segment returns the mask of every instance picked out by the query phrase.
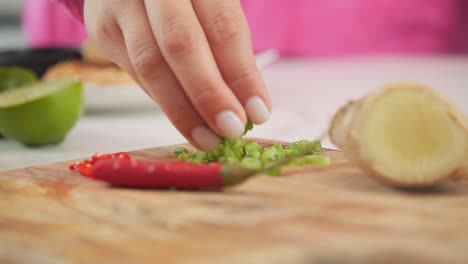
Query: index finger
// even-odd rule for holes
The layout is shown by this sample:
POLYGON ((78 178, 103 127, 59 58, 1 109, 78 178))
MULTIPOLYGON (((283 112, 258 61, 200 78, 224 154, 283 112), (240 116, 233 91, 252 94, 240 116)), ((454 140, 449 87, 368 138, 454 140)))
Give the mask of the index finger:
POLYGON ((238 137, 242 135, 247 118, 244 109, 234 94, 225 83, 217 66, 201 26, 194 11, 190 0, 180 0, 176 3, 171 0, 146 0, 145 5, 153 32, 165 58, 195 108, 212 130, 218 134, 228 138, 238 137))
POLYGON ((192 2, 197 15, 206 35, 220 71, 226 83, 244 106, 249 119, 252 123, 259 124, 265 122, 269 117, 271 110, 271 102, 265 84, 256 64, 251 42, 250 34, 248 25, 239 0, 193 0, 192 2))

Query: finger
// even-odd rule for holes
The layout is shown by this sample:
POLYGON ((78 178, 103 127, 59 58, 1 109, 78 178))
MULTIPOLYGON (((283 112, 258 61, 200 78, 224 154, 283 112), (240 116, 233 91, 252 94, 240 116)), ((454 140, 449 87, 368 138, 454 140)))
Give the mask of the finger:
POLYGON ((194 0, 192 2, 199 20, 203 28, 210 45, 218 66, 226 83, 244 106, 250 121, 256 124, 264 123, 269 118, 271 110, 271 105, 269 96, 262 77, 257 67, 251 43, 249 28, 239 0, 219 1, 194 0))
POLYGON ((163 55, 195 108, 205 121, 217 134, 230 138, 242 136, 247 118, 243 107, 234 94, 225 83, 218 69, 203 31, 197 19, 190 0, 180 0, 175 4, 169 0, 145 0, 146 8, 153 32, 160 47, 163 55))
POLYGON ((90 1, 85 4, 85 21, 88 37, 96 46, 100 53, 101 53, 108 59, 126 71, 138 84, 142 89, 146 92, 139 79, 134 71, 127 54, 125 45, 121 29, 112 12, 108 9, 102 9, 100 4, 96 6, 96 3, 90 1))
POLYGON ((171 70, 165 61, 154 38, 148 21, 146 18, 146 13, 144 5, 138 1, 128 6, 123 13, 119 16, 118 20, 123 32, 123 36, 130 60, 130 65, 150 95, 160 106, 177 129, 195 146, 200 149, 207 150, 212 150, 218 146, 220 140, 206 125, 203 120, 196 111, 171 70))
MULTIPOLYGON (((128 55, 126 46, 129 41, 125 40, 119 23, 124 24, 132 24, 122 20, 118 23, 112 14, 91 14, 88 23, 89 32, 90 37, 96 39, 99 47, 103 52, 105 56, 124 69, 132 76, 145 91, 150 96, 155 100, 158 96, 144 85, 137 73, 128 55)), ((172 111, 162 104, 163 111, 172 113, 170 118, 185 137, 197 148, 205 150, 212 150, 219 144, 219 138, 205 126, 200 118, 194 110, 188 112, 195 113, 195 117, 192 117, 188 114, 183 114, 185 108, 175 106, 176 111, 172 111), (184 129, 184 125, 190 128, 190 124, 182 123, 187 120, 198 120, 198 125, 192 125, 192 129, 184 129)), ((134 29, 144 28, 138 24, 129 27, 129 31, 136 33, 125 39, 137 39, 141 36, 134 29)), ((173 95, 170 93, 165 93, 170 97, 182 98, 186 95, 182 92, 182 96, 173 95)), ((130 16, 119 16, 117 17, 136 17, 130 15, 136 12, 124 12, 130 16)), ((169 98, 165 101, 163 97, 162 102, 169 101, 175 101, 169 98)), ((138 23, 139 19, 132 19, 138 23)), ((143 34, 144 37, 146 35, 151 36, 151 34, 143 34)), ((190 107, 190 102, 185 98, 188 103, 190 107)), ((97 10, 90 7, 92 11, 97 10)), ((143 15, 145 14, 143 8, 143 15)))

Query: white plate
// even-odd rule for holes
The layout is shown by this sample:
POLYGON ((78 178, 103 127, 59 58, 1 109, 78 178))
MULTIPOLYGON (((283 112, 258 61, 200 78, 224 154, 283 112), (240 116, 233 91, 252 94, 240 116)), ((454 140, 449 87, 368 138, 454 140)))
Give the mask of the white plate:
MULTIPOLYGON (((85 110, 87 113, 102 112, 127 111, 140 110, 159 109, 156 103, 149 98, 137 85, 131 86, 100 86, 88 84, 84 84, 85 96, 85 110)), ((279 55, 276 50, 268 50, 256 55, 257 66, 262 69, 275 61, 279 55)))
POLYGON ((137 86, 98 86, 86 84, 84 85, 85 99, 85 108, 86 112, 109 111, 140 110, 153 108, 158 109, 157 104, 153 101, 137 86))

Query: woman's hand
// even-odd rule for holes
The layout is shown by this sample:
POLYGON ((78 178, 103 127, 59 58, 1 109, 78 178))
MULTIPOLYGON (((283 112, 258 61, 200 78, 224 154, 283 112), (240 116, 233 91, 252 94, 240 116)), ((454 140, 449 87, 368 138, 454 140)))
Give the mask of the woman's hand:
POLYGON ((219 144, 219 136, 231 138, 241 136, 248 118, 253 123, 260 124, 268 119, 271 108, 270 100, 262 78, 256 65, 251 43, 249 30, 239 0, 99 0, 85 0, 85 23, 90 37, 96 41, 100 49, 110 59, 129 73, 152 99, 157 102, 178 130, 195 146, 204 150, 212 150, 219 144))

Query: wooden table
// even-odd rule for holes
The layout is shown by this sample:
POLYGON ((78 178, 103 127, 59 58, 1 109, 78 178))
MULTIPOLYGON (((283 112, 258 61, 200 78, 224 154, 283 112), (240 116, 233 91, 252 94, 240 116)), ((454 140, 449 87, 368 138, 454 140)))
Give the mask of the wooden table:
MULTIPOLYGON (((4 172, 0 172, 0 263, 217 263, 410 263, 468 263, 468 180, 447 183, 425 191, 411 192, 388 187, 367 176, 359 169, 349 163, 339 151, 325 151, 331 156, 333 163, 330 167, 307 167, 286 169, 282 177, 259 176, 237 187, 220 192, 192 192, 120 189, 83 178, 67 170, 68 162, 4 172)), ((132 152, 132 156, 139 158, 166 159, 172 156, 173 146, 132 152)))

